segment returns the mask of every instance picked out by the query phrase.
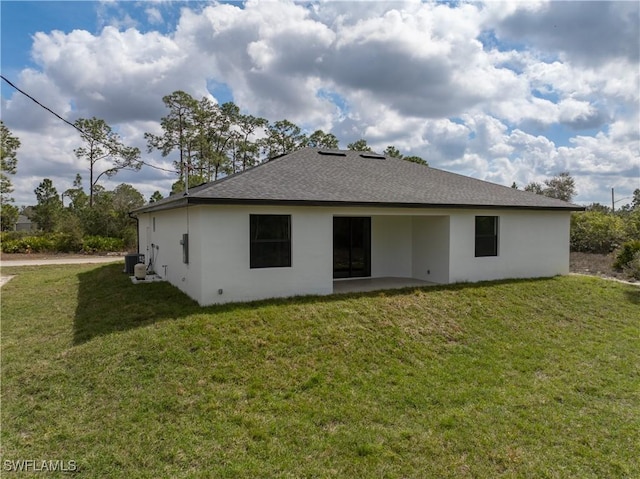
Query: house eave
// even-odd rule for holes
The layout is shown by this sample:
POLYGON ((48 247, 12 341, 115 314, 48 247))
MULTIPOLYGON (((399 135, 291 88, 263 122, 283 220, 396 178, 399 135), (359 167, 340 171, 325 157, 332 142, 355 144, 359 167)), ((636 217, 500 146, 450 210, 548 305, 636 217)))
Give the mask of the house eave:
POLYGON ((188 202, 188 197, 184 196, 184 197, 166 202, 162 202, 158 204, 154 203, 141 207, 131 211, 130 214, 134 216, 145 213, 175 209, 187 206, 188 202))
POLYGON ((577 211, 585 211, 584 207, 568 203, 567 206, 521 205, 473 204, 457 203, 416 203, 394 202, 336 201, 276 199, 224 198, 207 198, 192 196, 185 196, 179 199, 162 204, 150 205, 134 210, 132 214, 136 214, 180 208, 189 205, 250 205, 273 206, 298 206, 321 207, 364 207, 387 208, 434 209, 455 209, 500 210, 577 211))

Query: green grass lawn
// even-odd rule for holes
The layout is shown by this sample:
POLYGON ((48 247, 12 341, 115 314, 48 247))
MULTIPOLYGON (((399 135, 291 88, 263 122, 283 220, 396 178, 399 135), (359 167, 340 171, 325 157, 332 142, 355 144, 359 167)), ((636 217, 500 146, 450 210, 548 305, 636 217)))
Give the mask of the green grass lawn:
MULTIPOLYGON (((24 459, 75 461, 78 470, 74 477, 126 478, 197 477, 242 478, 272 477, 409 478, 609 478, 640 478, 640 288, 583 276, 499 282, 341 296, 300 298, 201 308, 168 284, 131 285, 120 265, 6 268, 2 273, 18 275, 2 288, 2 358, 2 462, 24 459)), ((70 476, 50 472, 45 477, 70 476)))

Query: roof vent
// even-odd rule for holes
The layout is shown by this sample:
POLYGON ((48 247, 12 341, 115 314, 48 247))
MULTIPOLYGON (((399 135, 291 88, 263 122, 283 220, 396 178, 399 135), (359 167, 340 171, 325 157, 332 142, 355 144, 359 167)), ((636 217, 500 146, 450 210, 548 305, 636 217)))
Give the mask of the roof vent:
POLYGON ((271 161, 288 155, 288 153, 284 153, 268 158, 267 161, 271 161))
POLYGON ((321 155, 334 156, 346 157, 346 153, 339 151, 333 151, 319 150, 318 153, 319 154, 321 155))
POLYGON ((384 156, 373 153, 362 153, 359 155, 363 158, 375 159, 379 159, 383 160, 387 158, 384 156))

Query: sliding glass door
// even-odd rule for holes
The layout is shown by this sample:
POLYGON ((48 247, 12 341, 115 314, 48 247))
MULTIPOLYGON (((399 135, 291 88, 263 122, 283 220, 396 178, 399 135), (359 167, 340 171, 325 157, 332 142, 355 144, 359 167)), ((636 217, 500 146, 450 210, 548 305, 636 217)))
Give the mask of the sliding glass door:
POLYGON ((371 275, 371 260, 370 256, 371 246, 371 217, 334 217, 333 226, 333 264, 334 278, 362 277, 367 277, 371 275))

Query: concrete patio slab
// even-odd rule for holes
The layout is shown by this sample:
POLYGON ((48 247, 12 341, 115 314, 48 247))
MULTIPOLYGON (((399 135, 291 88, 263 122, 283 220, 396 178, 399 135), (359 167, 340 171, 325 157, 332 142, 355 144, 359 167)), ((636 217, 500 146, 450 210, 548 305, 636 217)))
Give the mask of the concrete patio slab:
POLYGON ((417 279, 411 278, 384 277, 382 278, 368 278, 348 279, 334 280, 333 285, 333 290, 334 294, 345 293, 364 292, 391 289, 397 289, 409 287, 418 287, 433 286, 438 283, 429 282, 417 279))

